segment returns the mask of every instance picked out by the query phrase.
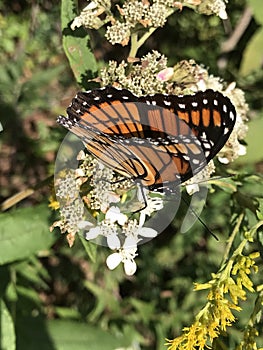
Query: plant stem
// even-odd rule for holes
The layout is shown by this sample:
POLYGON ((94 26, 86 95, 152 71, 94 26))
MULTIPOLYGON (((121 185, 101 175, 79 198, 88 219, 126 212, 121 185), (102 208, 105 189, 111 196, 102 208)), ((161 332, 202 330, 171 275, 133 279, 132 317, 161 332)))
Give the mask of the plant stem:
POLYGON ((229 254, 230 251, 237 233, 238 233, 240 226, 244 217, 244 213, 242 213, 239 217, 236 225, 233 230, 233 231, 230 236, 228 240, 228 243, 226 247, 225 253, 222 260, 221 267, 225 264, 228 258, 229 254))
POLYGON ((1 211, 4 211, 10 208, 23 200, 31 195, 37 190, 41 188, 50 183, 53 178, 53 175, 51 175, 32 188, 29 188, 19 192, 5 200, 0 206, 1 211))

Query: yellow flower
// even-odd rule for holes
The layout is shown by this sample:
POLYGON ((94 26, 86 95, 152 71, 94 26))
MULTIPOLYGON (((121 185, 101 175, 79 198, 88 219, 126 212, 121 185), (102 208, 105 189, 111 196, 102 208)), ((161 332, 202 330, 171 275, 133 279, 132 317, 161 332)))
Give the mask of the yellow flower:
POLYGON ((55 210, 58 210, 60 206, 58 201, 52 197, 49 198, 50 204, 48 205, 51 209, 55 210))

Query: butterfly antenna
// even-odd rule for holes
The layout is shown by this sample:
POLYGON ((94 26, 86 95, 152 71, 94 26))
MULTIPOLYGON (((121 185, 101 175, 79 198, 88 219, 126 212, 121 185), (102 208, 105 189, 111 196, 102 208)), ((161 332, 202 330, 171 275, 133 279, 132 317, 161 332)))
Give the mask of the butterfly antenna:
POLYGON ((197 213, 191 206, 189 202, 182 196, 183 197, 181 197, 184 202, 188 207, 192 213, 197 219, 205 228, 207 231, 208 232, 218 241, 219 241, 218 237, 213 233, 205 223, 200 217, 197 213))

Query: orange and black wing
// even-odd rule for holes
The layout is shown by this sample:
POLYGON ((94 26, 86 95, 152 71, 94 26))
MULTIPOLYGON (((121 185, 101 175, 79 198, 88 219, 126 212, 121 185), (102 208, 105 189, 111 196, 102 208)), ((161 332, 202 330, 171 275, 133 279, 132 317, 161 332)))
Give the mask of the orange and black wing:
POLYGON ((57 121, 82 139, 90 153, 107 165, 119 173, 139 181, 151 190, 165 190, 172 191, 181 182, 185 181, 204 168, 207 163, 217 154, 224 145, 233 129, 236 115, 235 110, 229 99, 221 94, 210 90, 193 95, 181 96, 157 94, 149 96, 137 97, 124 88, 120 90, 112 87, 78 93, 67 110, 67 117, 60 116, 57 121))

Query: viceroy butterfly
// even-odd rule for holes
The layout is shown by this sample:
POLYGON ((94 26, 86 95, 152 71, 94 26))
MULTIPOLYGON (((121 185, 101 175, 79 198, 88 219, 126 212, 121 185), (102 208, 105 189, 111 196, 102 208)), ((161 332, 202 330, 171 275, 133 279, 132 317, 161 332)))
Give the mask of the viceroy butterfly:
POLYGON ((84 92, 78 92, 67 109, 67 116, 59 116, 57 122, 81 138, 90 153, 118 173, 134 179, 150 190, 161 192, 176 192, 176 187, 202 170, 207 164, 221 149, 228 139, 233 129, 236 118, 236 111, 231 101, 220 93, 209 89, 203 92, 198 92, 194 95, 170 95, 158 94, 138 97, 126 89, 118 89, 111 86, 84 92))

